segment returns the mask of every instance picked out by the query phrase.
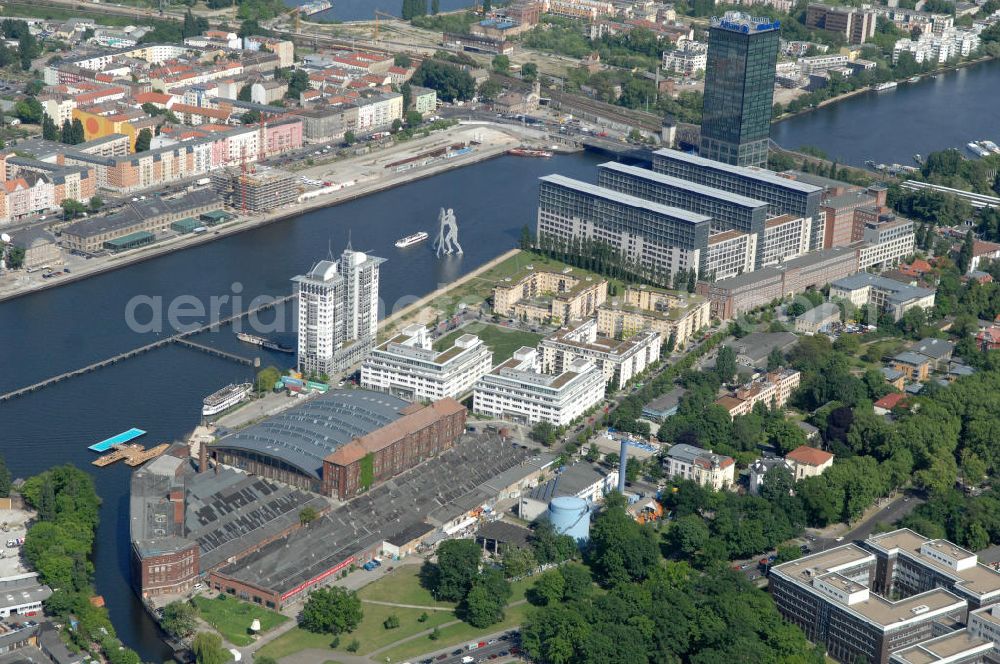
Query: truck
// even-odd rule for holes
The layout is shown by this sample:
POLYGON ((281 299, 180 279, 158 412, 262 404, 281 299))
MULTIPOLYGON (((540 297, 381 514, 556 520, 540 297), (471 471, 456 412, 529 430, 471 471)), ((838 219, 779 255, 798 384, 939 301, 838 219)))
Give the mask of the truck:
POLYGON ((211 183, 211 179, 208 177, 204 177, 196 180, 195 183, 196 186, 203 186, 208 185, 211 183))
POLYGON ((471 664, 476 660, 471 656, 465 655, 462 659, 462 664, 471 664))

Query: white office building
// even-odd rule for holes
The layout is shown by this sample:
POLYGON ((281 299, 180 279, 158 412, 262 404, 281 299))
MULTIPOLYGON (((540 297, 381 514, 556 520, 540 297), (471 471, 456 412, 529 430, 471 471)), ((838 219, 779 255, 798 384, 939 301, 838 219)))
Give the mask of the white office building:
POLYGON ((379 271, 384 259, 347 249, 337 262, 330 260, 320 261, 308 274, 296 276, 292 280, 296 285, 298 313, 298 370, 303 373, 329 376, 342 372, 363 360, 373 348, 377 332, 379 271))
POLYGON ((537 350, 523 346, 509 359, 481 378, 474 387, 473 411, 481 415, 531 424, 546 421, 558 426, 567 425, 601 402, 605 392, 604 374, 593 362, 581 357, 574 360, 559 374, 545 374, 540 371, 541 361, 537 350))
POLYGON ((449 348, 439 351, 434 350, 428 329, 418 323, 405 327, 402 332, 375 348, 364 362, 361 371, 361 386, 367 389, 383 391, 411 401, 428 400, 434 401, 448 397, 457 398, 471 391, 476 381, 492 369, 492 352, 476 335, 466 334, 459 336, 449 348))

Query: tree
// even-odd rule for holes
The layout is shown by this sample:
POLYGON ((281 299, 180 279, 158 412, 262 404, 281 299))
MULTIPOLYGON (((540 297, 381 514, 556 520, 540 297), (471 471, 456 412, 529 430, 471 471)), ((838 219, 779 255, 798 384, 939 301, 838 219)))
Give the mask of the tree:
POLYGON ((499 82, 489 79, 479 85, 477 93, 480 99, 484 101, 495 101, 502 91, 502 87, 499 82))
POLYGON ((510 70, 510 60, 508 56, 499 53, 498 55, 494 56, 491 63, 494 71, 498 73, 505 74, 510 70))
POLYGON ((440 0, 431 0, 431 15, 437 15, 440 11, 440 0))
POLYGON ((189 602, 179 601, 173 601, 164 607, 160 625, 171 636, 182 638, 189 636, 195 631, 197 625, 195 608, 189 602))
POLYGON ((43 118, 42 127, 43 139, 51 141, 58 141, 60 137, 59 129, 55 124, 51 117, 45 114, 43 118))
POLYGON ((397 629, 400 625, 400 621, 398 615, 393 613, 388 616, 383 622, 383 626, 386 630, 397 629))
POLYGON ((299 520, 301 525, 307 525, 317 519, 319 515, 316 509, 310 506, 308 506, 299 511, 299 520))
POLYGON ((260 122, 262 117, 260 111, 254 109, 246 112, 241 115, 240 120, 241 124, 246 125, 250 125, 255 124, 260 122))
POLYGON ((393 133, 398 133, 402 128, 402 122, 399 118, 395 118, 392 122, 390 130, 393 133))
POLYGON ((139 133, 136 139, 135 146, 135 152, 137 153, 149 151, 152 138, 152 132, 147 128, 143 128, 139 133))
POLYGON ((210 632, 199 632, 194 638, 192 642, 192 650, 195 655, 197 664, 223 664, 229 661, 230 655, 227 650, 223 648, 221 638, 218 634, 210 632))
POLYGON ((956 266, 963 275, 968 271, 973 256, 974 246, 974 236, 970 229, 966 234, 961 248, 956 261, 956 266))
POLYGON ((537 79, 538 73, 538 69, 536 63, 529 62, 522 65, 521 70, 521 79, 529 82, 533 82, 537 79))
POLYGON ((591 443, 585 456, 586 461, 593 463, 599 460, 600 456, 599 448, 595 444, 591 443))
POLYGON ((475 82, 470 74, 457 66, 431 58, 425 60, 417 70, 411 80, 413 84, 431 88, 437 91, 437 95, 442 101, 449 102, 456 100, 469 100, 475 95, 475 82))
POLYGON ((405 118, 406 126, 410 128, 414 128, 420 125, 423 121, 423 116, 418 112, 414 110, 406 111, 405 118))
POLYGON ((255 381, 255 388, 258 393, 268 392, 272 390, 281 377, 280 371, 272 365, 265 368, 258 372, 255 381))
POLYGON ((476 579, 466 596, 460 611, 466 622, 477 628, 486 628, 503 620, 504 616, 503 610, 511 594, 510 585, 497 570, 487 567, 476 579))
POLYGON ((696 289, 697 285, 697 272, 693 267, 689 272, 689 274, 686 286, 689 293, 694 293, 696 289))
POLYGON ((676 328, 672 328, 669 336, 665 345, 665 349, 667 353, 672 353, 676 347, 677 337, 676 328))
POLYGON ((250 102, 252 98, 252 85, 248 83, 240 88, 237 95, 237 100, 245 102, 250 102))
POLYGON ((412 60, 409 55, 401 53, 394 54, 394 65, 398 67, 405 68, 409 68, 412 64, 412 60))
POLYGON ((61 206, 63 210, 63 216, 65 220, 70 220, 82 215, 86 211, 86 207, 81 203, 73 199, 67 198, 62 201, 61 206))
POLYGON ((354 630, 360 622, 363 616, 361 601, 354 592, 337 586, 314 590, 309 596, 303 609, 300 619, 300 623, 303 628, 314 633, 325 633, 337 635, 354 630))
POLYGON ((35 97, 31 96, 21 100, 16 103, 14 109, 14 113, 23 123, 32 124, 37 124, 41 122, 44 114, 41 104, 35 97))
POLYGON ((91 213, 99 211, 104 205, 103 199, 95 195, 89 200, 88 205, 89 209, 91 213))
POLYGON ((767 371, 775 371, 783 366, 785 362, 784 357, 780 350, 776 347, 770 351, 767 360, 767 371))
POLYGON ((69 145, 73 144, 73 139, 72 126, 70 120, 64 120, 61 128, 60 137, 60 141, 65 144, 69 145))
POLYGON ((525 576, 531 572, 537 565, 533 551, 529 548, 508 545, 503 551, 502 560, 502 569, 505 577, 509 579, 518 578, 525 576))
POLYGON ((724 345, 719 348, 716 359, 715 370, 724 384, 731 381, 736 373, 737 367, 735 353, 730 346, 724 345))
POLYGON ((356 141, 356 137, 353 131, 347 130, 344 135, 344 141, 348 146, 353 145, 356 141))
POLYGON ((547 421, 538 421, 532 428, 529 434, 532 439, 547 447, 553 445, 556 441, 558 437, 558 430, 554 425, 547 421))
POLYGON ((438 547, 437 563, 431 566, 428 575, 430 588, 436 599, 448 601, 461 601, 468 592, 478 575, 482 553, 482 549, 472 540, 447 540, 438 547))

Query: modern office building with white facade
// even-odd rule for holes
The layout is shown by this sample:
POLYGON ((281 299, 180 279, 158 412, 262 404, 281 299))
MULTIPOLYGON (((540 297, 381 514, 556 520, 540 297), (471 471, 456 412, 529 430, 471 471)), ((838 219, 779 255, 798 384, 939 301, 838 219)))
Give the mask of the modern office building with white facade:
POLYGON ((481 378, 474 387, 473 411, 481 415, 530 424, 545 421, 558 426, 566 426, 601 402, 605 393, 605 380, 603 372, 591 361, 584 358, 574 359, 560 374, 546 374, 541 372, 541 361, 537 350, 523 346, 509 359, 481 378))
POLYGON ((363 388, 387 392, 410 401, 437 400, 447 397, 457 398, 471 391, 475 382, 492 369, 492 352, 476 335, 464 334, 458 337, 450 347, 440 351, 434 350, 428 329, 418 323, 405 327, 402 332, 375 348, 364 362, 361 369, 361 384, 363 388))
POLYGON ((301 373, 331 376, 341 372, 361 361, 373 348, 377 332, 379 291, 379 271, 384 259, 348 249, 342 253, 339 261, 326 260, 318 262, 309 273, 294 277, 298 316, 297 367, 301 373))

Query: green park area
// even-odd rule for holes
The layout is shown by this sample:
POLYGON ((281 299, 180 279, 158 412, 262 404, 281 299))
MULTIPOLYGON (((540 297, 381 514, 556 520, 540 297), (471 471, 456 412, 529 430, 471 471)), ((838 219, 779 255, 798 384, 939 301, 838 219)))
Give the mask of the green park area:
POLYGON ((253 642, 249 629, 253 619, 259 619, 261 628, 259 633, 263 634, 288 620, 285 615, 245 602, 231 598, 209 598, 198 596, 193 601, 201 618, 211 625, 228 641, 237 646, 246 646, 253 642))
POLYGON ((464 334, 473 334, 481 338, 484 343, 493 351, 493 365, 498 364, 510 358, 516 350, 523 346, 536 347, 543 335, 502 326, 478 322, 473 322, 437 340, 434 345, 435 350, 442 350, 451 346, 458 337, 464 334))
POLYGON ((410 639, 390 650, 379 653, 379 660, 388 655, 394 661, 403 661, 410 655, 416 655, 470 640, 476 636, 503 630, 520 624, 527 606, 523 601, 525 592, 533 580, 527 579, 511 584, 511 603, 520 603, 507 609, 504 621, 485 629, 479 629, 458 620, 453 612, 457 603, 435 600, 429 591, 420 584, 418 565, 404 565, 375 582, 359 590, 357 594, 362 601, 363 618, 354 630, 336 637, 329 634, 319 634, 295 627, 264 646, 258 654, 279 659, 307 649, 327 650, 333 658, 337 653, 367 655, 400 641, 410 639), (398 627, 387 629, 385 623, 392 615, 398 619, 398 627), (409 608, 372 603, 387 602, 417 606, 425 608, 409 608), (431 640, 430 631, 438 627, 437 639, 431 640), (356 640, 357 649, 349 653, 348 647, 356 640))

